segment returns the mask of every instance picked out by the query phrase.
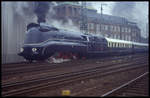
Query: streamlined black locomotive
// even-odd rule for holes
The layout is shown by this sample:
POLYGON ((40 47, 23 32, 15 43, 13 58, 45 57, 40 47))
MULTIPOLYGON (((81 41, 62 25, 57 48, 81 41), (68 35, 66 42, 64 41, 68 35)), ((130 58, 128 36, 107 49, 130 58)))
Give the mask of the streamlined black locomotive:
MULTIPOLYGON (((27 29, 25 41, 20 53, 19 54, 19 55, 24 57, 25 59, 30 61, 35 60, 45 60, 52 56, 53 54, 57 53, 61 53, 70 54, 70 53, 78 55, 78 57, 82 57, 85 56, 87 57, 100 55, 105 54, 103 55, 114 53, 123 53, 123 51, 124 49, 127 54, 127 50, 128 51, 132 52, 135 51, 133 43, 127 43, 125 44, 130 44, 129 47, 119 47, 120 44, 118 42, 118 47, 111 46, 110 43, 112 44, 115 42, 111 40, 103 37, 89 34, 84 34, 79 32, 75 32, 63 30, 53 27, 54 26, 41 25, 33 23, 32 23, 27 26, 27 29)), ((144 47, 147 47, 149 45, 144 45, 144 47)))

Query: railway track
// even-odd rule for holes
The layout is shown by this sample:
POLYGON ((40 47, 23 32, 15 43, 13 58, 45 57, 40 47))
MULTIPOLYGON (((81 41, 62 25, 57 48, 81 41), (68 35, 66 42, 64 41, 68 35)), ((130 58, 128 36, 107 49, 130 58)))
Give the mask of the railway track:
MULTIPOLYGON (((19 81, 21 82, 22 81, 30 79, 36 79, 40 77, 41 78, 43 78, 52 75, 50 76, 55 75, 59 74, 57 73, 62 74, 68 72, 79 71, 79 69, 81 70, 93 68, 96 68, 108 66, 114 66, 118 64, 118 65, 120 64, 129 62, 129 60, 125 59, 121 60, 123 59, 118 59, 120 60, 115 60, 115 62, 113 61, 109 61, 102 63, 104 62, 97 62, 83 63, 85 64, 79 63, 78 66, 76 62, 75 64, 70 66, 70 63, 68 67, 67 65, 63 67, 61 66, 57 67, 57 68, 50 67, 44 70, 40 69, 37 70, 37 71, 30 69, 26 71, 28 72, 24 73, 22 72, 21 74, 21 69, 20 71, 19 69, 20 73, 16 74, 17 75, 11 74, 8 76, 2 76, 2 84, 13 83, 11 82, 19 81), (20 76, 21 78, 23 80, 20 80, 20 76)), ((139 60, 144 58, 142 57, 138 58, 140 57, 136 58, 135 58, 131 60, 133 62, 139 60)))
MULTIPOLYGON (((89 60, 85 61, 84 62, 84 63, 81 61, 77 62, 69 62, 60 66, 60 64, 56 64, 42 63, 38 63, 40 64, 36 63, 30 65, 32 66, 27 65, 26 67, 24 64, 24 67, 15 67, 14 65, 14 68, 12 64, 12 66, 7 68, 6 66, 6 68, 2 68, 2 76, 3 76, 7 77, 5 76, 11 76, 19 74, 32 72, 44 70, 47 71, 45 70, 53 69, 51 70, 58 68, 58 67, 60 68, 65 66, 66 67, 70 67, 70 64, 72 63, 76 63, 76 64, 75 66, 83 64, 88 61, 89 60), (37 65, 35 67, 35 64, 39 64, 37 65)), ((118 61, 121 60, 132 60, 130 59, 134 57, 128 56, 122 56, 124 57, 120 56, 122 57, 107 58, 98 60, 100 62, 104 61, 103 62, 107 61, 118 60, 118 61)), ((97 60, 98 59, 94 60, 97 61, 97 60)))
MULTIPOLYGON (((41 66, 46 65, 50 63, 44 62, 36 62, 30 63, 26 62, 22 62, 20 63, 14 63, 6 64, 2 64, 2 68, 3 70, 12 69, 22 68, 22 69, 27 67, 31 68, 29 67, 37 67, 38 64, 38 66, 43 65, 41 66)), ((94 59, 97 60, 97 59, 101 61, 104 61, 105 59, 110 60, 114 60, 124 58, 128 58, 133 57, 133 58, 137 56, 144 56, 148 54, 137 54, 135 55, 127 55, 123 56, 125 55, 121 56, 114 56, 108 57, 98 58, 94 59)), ((78 62, 82 62, 84 60, 78 60, 78 62)), ((58 65, 56 64, 52 64, 52 63, 49 65, 58 65)))
MULTIPOLYGON (((88 79, 94 77, 98 77, 114 73, 122 71, 129 70, 142 67, 146 67, 148 62, 142 62, 139 60, 136 61, 131 63, 125 63, 121 65, 120 64, 113 66, 102 66, 90 69, 83 70, 76 72, 67 73, 53 76, 50 76, 46 78, 34 79, 22 82, 17 82, 12 84, 8 84, 2 85, 2 95, 5 96, 10 96, 14 95, 16 96, 21 95, 25 95, 37 91, 41 89, 44 89, 48 87, 53 87, 64 84, 69 83, 80 80, 84 79, 88 79)), ((146 59, 145 61, 147 61, 146 59)))
POLYGON ((149 78, 148 73, 150 72, 145 72, 145 73, 141 75, 134 79, 133 79, 130 81, 112 90, 102 95, 102 97, 109 96, 149 96, 149 83, 147 82, 149 82, 148 78, 149 80, 148 76, 149 78))

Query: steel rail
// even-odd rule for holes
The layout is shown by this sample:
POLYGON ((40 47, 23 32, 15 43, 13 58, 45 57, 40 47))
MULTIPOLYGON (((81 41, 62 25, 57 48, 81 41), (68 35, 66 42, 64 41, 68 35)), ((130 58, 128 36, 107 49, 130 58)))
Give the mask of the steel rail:
POLYGON ((150 72, 145 72, 145 73, 139 76, 134 79, 133 79, 126 83, 110 91, 106 93, 101 96, 102 97, 108 96, 121 89, 125 87, 138 80, 139 79, 140 79, 144 76, 148 74, 150 72))
MULTIPOLYGON (((40 89, 38 87, 46 87, 44 85, 46 85, 47 88, 47 85, 49 85, 49 83, 47 84, 45 84, 43 85, 44 84, 36 86, 22 89, 22 90, 17 91, 13 91, 7 92, 4 94, 3 92, 3 95, 11 95, 12 93, 12 95, 16 93, 16 94, 20 92, 20 93, 32 91, 34 89, 32 88, 40 89), (24 91, 25 90, 27 91, 24 91)), ((82 77, 88 76, 95 73, 95 74, 98 73, 99 73, 99 70, 97 73, 96 70, 93 71, 88 73, 84 72, 84 75, 83 72, 77 73, 75 73, 71 75, 67 75, 67 76, 69 79, 69 80, 73 80, 69 78, 69 77, 73 78, 77 77, 75 78, 79 77, 77 78, 82 77)), ((65 80, 66 76, 63 76, 61 79, 63 79, 58 81, 58 79, 56 82, 56 80, 52 82, 50 82, 51 85, 56 84, 57 84, 62 81, 67 81, 68 81, 68 79, 66 80, 66 78, 65 80)), ((106 73, 110 73, 107 71, 112 71, 112 69, 114 70, 116 68, 109 68, 110 69, 106 69, 100 72, 103 73, 103 74, 106 73)), ((140 66, 129 66, 128 64, 128 67, 132 68, 131 67, 133 68, 138 67, 142 67, 140 66)), ((126 64, 126 67, 124 66, 121 67, 125 68, 124 67, 126 68, 127 66, 126 64)), ((117 70, 118 68, 116 66, 117 70)))
MULTIPOLYGON (((36 63, 40 64, 38 63, 44 64, 47 62, 36 62, 30 63, 26 62, 23 62, 19 63, 13 63, 7 64, 3 64, 2 69, 5 69, 17 67, 25 67, 21 65, 26 65, 24 66, 28 65, 33 66, 38 66, 34 64, 38 64, 36 63)), ((128 55, 118 56, 120 57, 116 56, 118 57, 114 56, 108 57, 104 57, 104 59, 102 58, 98 58, 98 60, 103 60, 107 59, 114 60, 122 58, 127 58, 131 56, 133 57, 140 56, 141 56, 141 55, 137 54, 135 55, 128 55)), ((145 57, 145 54, 143 54, 142 53, 142 57, 144 55, 145 57)))
MULTIPOLYGON (((15 70, 11 70, 12 69, 4 70, 4 71, 2 70, 2 76, 6 76, 9 75, 12 76, 12 75, 18 74, 18 73, 21 74, 21 73, 25 73, 25 72, 33 72, 33 71, 49 70, 50 69, 54 70, 55 68, 58 68, 58 66, 60 67, 63 67, 63 66, 59 66, 58 64, 55 64, 55 66, 43 66, 43 65, 41 65, 36 67, 34 66, 34 67, 24 68, 25 69, 21 68, 21 69, 17 69, 17 70, 15 69, 15 70), (31 69, 32 68, 32 69, 31 69), (6 72, 6 73, 5 73, 6 72)), ((122 57, 120 58, 118 57, 118 58, 107 59, 109 62, 110 60, 118 60, 118 61, 123 59, 123 60, 126 60, 127 59, 128 60, 129 59, 130 60, 130 58, 129 57, 126 57, 126 58, 122 57), (120 59, 118 60, 118 59, 120 59)), ((70 64, 64 65, 66 66, 70 64)), ((143 57, 140 57, 142 59, 143 57)), ((137 60, 139 57, 138 58, 136 58, 137 60)), ((135 59, 135 58, 134 58, 135 59)), ((101 60, 100 60, 101 61, 101 60)), ((54 64, 53 65, 54 65, 54 64)))
MULTIPOLYGON (((59 74, 58 75, 46 76, 41 78, 40 76, 40 79, 37 78, 23 81, 16 82, 12 83, 8 83, 2 84, 2 88, 7 87, 13 85, 11 86, 18 84, 22 84, 24 82, 28 82, 33 81, 38 82, 34 80, 43 80, 50 78, 49 77, 53 78, 51 77, 61 76, 67 74, 68 74, 74 73, 75 74, 79 72, 83 72, 91 70, 100 69, 107 68, 108 66, 108 68, 112 66, 120 66, 120 64, 126 64, 127 63, 128 65, 128 61, 124 61, 126 62, 120 62, 122 63, 118 62, 120 63, 115 63, 111 64, 113 63, 109 64, 105 64, 100 66, 92 67, 94 68, 89 68, 82 70, 78 70, 73 72, 69 72, 69 73, 68 72, 59 74)), ((136 62, 140 60, 137 60, 142 58, 138 58, 138 59, 133 60, 136 61, 136 62)), ((134 62, 130 62, 131 64, 134 62)), ((140 63, 142 63, 141 61, 140 63)))

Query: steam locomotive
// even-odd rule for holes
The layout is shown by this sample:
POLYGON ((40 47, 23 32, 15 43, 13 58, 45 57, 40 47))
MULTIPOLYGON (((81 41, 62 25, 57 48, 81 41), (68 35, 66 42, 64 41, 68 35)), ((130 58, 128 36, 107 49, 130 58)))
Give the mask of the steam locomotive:
POLYGON ((52 55, 56 53, 71 54, 69 53, 77 55, 79 57, 89 57, 107 55, 111 55, 115 54, 116 55, 140 52, 147 52, 148 50, 148 44, 140 43, 115 39, 107 38, 90 34, 85 34, 77 32, 68 31, 59 29, 52 26, 42 25, 32 23, 27 26, 27 31, 25 41, 23 46, 20 50, 20 54, 19 52, 18 55, 23 56, 25 59, 30 61, 31 62, 33 60, 45 60, 52 56, 52 55))

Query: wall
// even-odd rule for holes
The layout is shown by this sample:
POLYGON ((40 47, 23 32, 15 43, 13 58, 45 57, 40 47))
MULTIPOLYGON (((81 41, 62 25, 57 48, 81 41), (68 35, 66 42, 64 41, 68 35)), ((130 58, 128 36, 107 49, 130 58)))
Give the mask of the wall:
POLYGON ((10 2, 2 2, 2 64, 7 63, 11 63, 23 61, 23 58, 17 55, 18 52, 19 54, 20 49, 23 44, 24 36, 25 38, 26 24, 24 20, 23 22, 23 17, 20 16, 16 14, 12 6, 13 4, 10 2))

